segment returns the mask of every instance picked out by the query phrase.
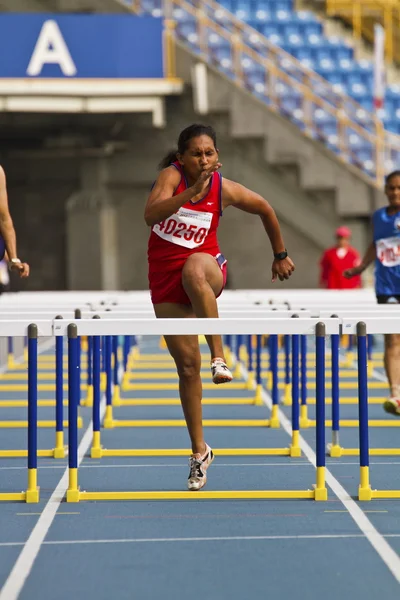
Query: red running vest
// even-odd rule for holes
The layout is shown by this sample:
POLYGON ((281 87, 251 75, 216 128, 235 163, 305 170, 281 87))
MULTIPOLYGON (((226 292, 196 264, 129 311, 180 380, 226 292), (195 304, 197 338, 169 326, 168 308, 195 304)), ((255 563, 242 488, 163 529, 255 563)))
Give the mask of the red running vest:
MULTIPOLYGON (((217 230, 222 210, 222 175, 217 172, 212 175, 209 190, 205 196, 196 202, 188 201, 175 213, 163 221, 153 226, 151 230, 148 246, 149 273, 154 273, 181 269, 189 256, 194 253, 199 252, 207 253, 216 257, 220 252, 217 237, 217 230)), ((181 173, 181 180, 173 195, 178 195, 187 189, 188 185, 182 168, 178 162, 171 163, 181 173)))
POLYGON ((361 288, 361 276, 355 276, 350 279, 346 279, 343 275, 343 271, 358 266, 360 263, 360 258, 358 252, 354 248, 349 247, 344 257, 340 258, 337 254, 337 248, 333 247, 324 252, 320 262, 321 271, 320 278, 320 283, 323 288, 332 289, 346 289, 361 288))

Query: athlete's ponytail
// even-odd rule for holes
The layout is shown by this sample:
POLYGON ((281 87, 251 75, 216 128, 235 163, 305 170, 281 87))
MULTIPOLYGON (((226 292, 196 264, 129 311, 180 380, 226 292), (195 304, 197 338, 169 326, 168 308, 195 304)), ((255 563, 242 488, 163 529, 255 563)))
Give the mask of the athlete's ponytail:
POLYGON ((166 168, 171 165, 171 163, 175 162, 177 160, 177 156, 178 150, 176 149, 174 150, 170 150, 166 156, 161 160, 159 164, 159 168, 160 170, 166 168))
POLYGON ((217 147, 216 134, 214 129, 210 126, 199 124, 192 124, 180 132, 178 143, 178 149, 170 151, 168 153, 159 164, 159 168, 163 169, 167 167, 172 163, 177 160, 177 154, 183 154, 187 150, 190 140, 201 135, 206 135, 212 139, 215 147, 217 147))

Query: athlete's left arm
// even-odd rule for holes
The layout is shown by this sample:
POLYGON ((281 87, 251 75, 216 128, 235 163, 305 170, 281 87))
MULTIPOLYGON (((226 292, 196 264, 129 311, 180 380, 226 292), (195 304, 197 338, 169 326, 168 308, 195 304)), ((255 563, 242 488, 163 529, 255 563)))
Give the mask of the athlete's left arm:
MULTIPOLYGON (((0 165, 0 233, 4 240, 6 248, 6 255, 8 260, 17 259, 16 242, 16 235, 12 219, 10 213, 8 203, 6 179, 4 170, 0 165)), ((10 262, 10 267, 19 273, 20 277, 28 277, 29 273, 29 264, 22 262, 17 263, 10 262)))
MULTIPOLYGON (((223 178, 222 191, 222 205, 224 209, 229 206, 233 206, 249 213, 259 215, 270 241, 274 255, 285 252, 285 246, 281 232, 279 223, 274 210, 271 206, 262 196, 235 182, 223 178)), ((289 278, 295 267, 288 255, 285 259, 280 260, 274 259, 272 266, 272 281, 274 282, 278 278, 282 281, 289 278)))

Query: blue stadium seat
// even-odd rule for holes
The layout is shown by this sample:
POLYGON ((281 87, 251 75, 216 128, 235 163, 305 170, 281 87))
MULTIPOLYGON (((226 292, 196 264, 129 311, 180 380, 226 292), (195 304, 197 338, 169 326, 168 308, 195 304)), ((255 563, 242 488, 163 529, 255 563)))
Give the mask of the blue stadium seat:
POLYGON ((230 11, 223 7, 221 8, 216 10, 214 14, 214 16, 217 22, 221 24, 228 23, 230 22, 230 11))
POLYGON ((359 104, 367 111, 371 112, 373 108, 373 99, 371 94, 368 94, 363 97, 360 97, 358 100, 359 104))
POLYGON ((290 22, 292 15, 293 14, 289 11, 285 10, 276 10, 274 18, 275 18, 275 20, 282 22, 290 22))
POLYGON ((322 35, 323 31, 322 23, 318 22, 306 22, 302 23, 300 22, 301 29, 303 33, 306 37, 307 38, 312 35, 318 35, 318 36, 322 35))
POLYGON ((272 35, 280 35, 279 30, 279 26, 277 23, 273 22, 271 23, 261 24, 260 26, 260 30, 263 35, 269 39, 272 35))
POLYGON ((233 12, 235 5, 235 0, 219 0, 219 4, 231 12, 233 12))
POLYGON ((304 24, 309 24, 311 25, 318 24, 321 28, 322 31, 322 25, 320 21, 318 19, 315 14, 309 11, 296 11, 292 13, 292 19, 304 24))
POLYGON ((250 5, 250 3, 248 2, 238 1, 240 2, 237 2, 233 12, 238 19, 248 22, 252 17, 252 13, 250 5))
POLYGON ((354 84, 349 84, 347 87, 348 94, 356 100, 358 101, 361 98, 365 98, 368 94, 369 90, 368 89, 364 84, 360 83, 352 83, 354 84))
POLYGON ((225 38, 219 35, 213 31, 212 30, 208 30, 207 35, 207 40, 209 48, 212 49, 213 53, 216 49, 226 49, 226 48, 230 49, 230 45, 229 41, 225 38))
POLYGON ((187 21, 193 21, 195 20, 192 14, 179 7, 175 7, 172 14, 173 18, 180 22, 187 21))
POLYGON ((280 35, 276 33, 272 34, 267 36, 270 42, 278 46, 283 46, 284 39, 283 36, 280 35))
POLYGON ((365 147, 365 138, 360 136, 360 135, 353 130, 349 130, 345 133, 347 133, 347 141, 350 148, 352 152, 358 151, 359 150, 363 150, 365 147))
POLYGON ((336 69, 331 70, 327 70, 318 68, 316 70, 319 75, 325 79, 330 83, 333 85, 340 84, 344 84, 343 79, 341 73, 336 70, 336 69))
POLYGON ((310 70, 315 70, 316 68, 316 63, 313 59, 307 58, 301 58, 300 61, 303 66, 310 70))
POLYGON ((397 119, 393 120, 386 121, 385 125, 386 129, 387 129, 392 132, 398 134, 400 134, 400 120, 395 120, 397 119))
POLYGON ((243 56, 241 60, 241 66, 243 70, 244 74, 248 74, 258 72, 265 74, 265 68, 258 62, 253 60, 251 57, 247 56, 243 56))
MULTIPOLYGON (((291 34, 284 37, 284 44, 285 48, 289 48, 291 49, 297 47, 304 46, 304 38, 301 36, 297 34, 291 34)), ((289 50, 290 53, 292 53, 292 50, 289 50)))
POLYGON ((193 22, 187 21, 188 22, 183 21, 178 23, 176 30, 178 37, 179 37, 188 41, 192 48, 198 50, 198 44, 199 40, 198 39, 197 28, 196 23, 192 21, 193 22))
POLYGON ((313 52, 311 48, 307 46, 303 46, 305 47, 301 47, 293 49, 293 54, 299 61, 306 60, 310 60, 314 62, 315 61, 315 57, 313 56, 313 52))
POLYGON ((142 10, 146 13, 148 13, 155 17, 161 17, 162 15, 162 0, 143 0, 142 3, 142 10))
POLYGON ((315 123, 319 126, 332 126, 336 127, 336 119, 334 115, 319 107, 316 107, 313 113, 313 119, 315 123))
MULTIPOLYGON (((326 76, 326 74, 332 74, 337 75, 338 73, 337 67, 337 63, 330 58, 328 57, 322 59, 315 63, 315 70, 323 76, 326 76)), ((339 80, 334 80, 337 81, 339 80)))
POLYGON ((256 8, 252 11, 251 19, 255 21, 260 23, 264 23, 270 21, 272 17, 272 13, 268 10, 264 9, 256 8))

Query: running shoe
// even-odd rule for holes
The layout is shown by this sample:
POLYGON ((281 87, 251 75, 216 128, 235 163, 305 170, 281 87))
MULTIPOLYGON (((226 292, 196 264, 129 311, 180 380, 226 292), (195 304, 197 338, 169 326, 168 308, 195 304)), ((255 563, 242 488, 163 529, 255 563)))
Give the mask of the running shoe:
POLYGON ((389 413, 393 414, 397 416, 400 416, 400 398, 396 397, 390 397, 389 399, 384 402, 383 406, 385 411, 389 413))
POLYGON ((226 383, 232 381, 233 377, 225 362, 222 358, 214 358, 211 363, 211 368, 213 383, 218 384, 226 383))
POLYGON ((190 472, 188 478, 188 490, 193 491, 197 491, 205 486, 207 479, 207 475, 206 473, 208 468, 214 459, 214 455, 212 450, 206 443, 206 452, 202 455, 199 453, 191 455, 189 459, 190 472))

